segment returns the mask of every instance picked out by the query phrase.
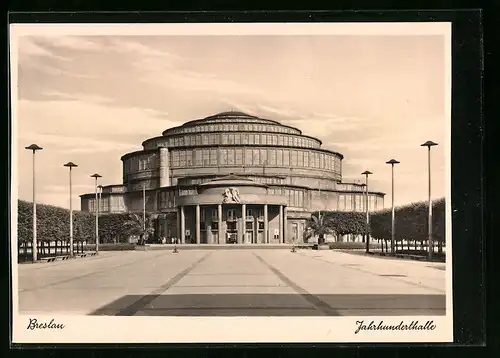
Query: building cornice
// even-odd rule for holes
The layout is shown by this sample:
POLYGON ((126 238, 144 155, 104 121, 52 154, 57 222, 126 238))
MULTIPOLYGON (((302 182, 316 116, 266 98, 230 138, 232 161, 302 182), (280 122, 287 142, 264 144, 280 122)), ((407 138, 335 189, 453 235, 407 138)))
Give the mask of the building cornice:
POLYGON ((222 133, 231 134, 244 134, 246 133, 251 134, 258 134, 262 133, 264 134, 281 135, 285 135, 298 137, 310 139, 316 141, 320 146, 324 143, 320 139, 307 135, 295 133, 289 133, 266 131, 243 131, 239 130, 235 131, 227 131, 220 130, 216 131, 208 131, 189 133, 177 133, 167 134, 160 136, 150 138, 142 142, 143 146, 151 141, 168 138, 177 137, 182 137, 188 135, 193 135, 218 134, 222 133))
MULTIPOLYGON (((316 148, 293 146, 282 146, 270 144, 221 144, 217 145, 205 144, 206 145, 179 146, 173 147, 169 147, 169 151, 178 150, 192 149, 205 148, 265 148, 288 149, 297 149, 309 151, 314 151, 332 154, 343 160, 344 158, 343 154, 331 150, 320 148, 316 148)), ((132 156, 154 153, 158 152, 159 148, 154 148, 156 149, 141 150, 128 153, 122 156, 121 159, 122 161, 132 156)))

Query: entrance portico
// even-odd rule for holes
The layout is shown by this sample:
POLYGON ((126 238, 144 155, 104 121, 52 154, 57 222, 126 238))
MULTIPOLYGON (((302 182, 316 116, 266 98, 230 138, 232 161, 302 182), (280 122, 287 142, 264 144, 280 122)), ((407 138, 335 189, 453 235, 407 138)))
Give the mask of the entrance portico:
POLYGON ((207 244, 266 244, 286 243, 286 198, 278 195, 268 195, 266 185, 255 182, 249 179, 233 176, 228 176, 198 186, 198 194, 180 197, 178 204, 179 216, 178 228, 180 243, 207 244))

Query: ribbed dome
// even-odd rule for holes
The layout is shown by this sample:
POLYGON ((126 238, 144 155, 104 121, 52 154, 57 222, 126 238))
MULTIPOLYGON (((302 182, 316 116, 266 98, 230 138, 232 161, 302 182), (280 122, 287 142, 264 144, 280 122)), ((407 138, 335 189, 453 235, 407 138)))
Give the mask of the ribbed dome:
POLYGON ((245 129, 244 125, 253 126, 254 130, 269 132, 279 132, 299 135, 303 134, 299 129, 285 125, 284 125, 277 121, 262 118, 237 111, 226 111, 200 119, 193 120, 185 123, 183 125, 165 130, 162 134, 164 135, 195 132, 205 132, 210 131, 208 126, 214 126, 226 124, 239 125, 238 127, 226 128, 223 131, 232 131, 253 130, 251 129, 245 129), (256 125, 261 126, 259 129, 255 129, 256 125), (196 128, 205 127, 200 130, 196 128))
POLYGON ((243 112, 235 111, 225 111, 227 112, 222 112, 217 114, 206 117, 205 119, 211 118, 222 117, 233 116, 240 117, 244 117, 255 118, 257 117, 253 116, 247 114, 243 112))
POLYGON ((195 124, 214 123, 217 123, 229 120, 234 123, 241 122, 249 122, 267 124, 277 124, 281 125, 280 123, 275 121, 261 118, 241 112, 237 111, 226 111, 228 112, 223 112, 200 119, 187 122, 183 126, 187 126, 195 124))

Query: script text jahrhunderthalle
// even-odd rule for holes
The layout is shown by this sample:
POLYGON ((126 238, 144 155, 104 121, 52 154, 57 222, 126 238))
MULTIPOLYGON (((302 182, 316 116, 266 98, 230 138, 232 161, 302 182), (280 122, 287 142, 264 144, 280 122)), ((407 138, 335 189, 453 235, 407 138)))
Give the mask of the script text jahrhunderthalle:
POLYGON ((363 320, 361 321, 356 321, 357 328, 356 326, 355 335, 362 331, 379 331, 383 330, 392 331, 420 331, 425 330, 430 331, 435 330, 436 326, 433 321, 426 321, 425 323, 421 323, 418 321, 411 321, 410 323, 406 323, 402 321, 398 324, 387 324, 380 320, 377 324, 374 320, 367 323, 363 320))

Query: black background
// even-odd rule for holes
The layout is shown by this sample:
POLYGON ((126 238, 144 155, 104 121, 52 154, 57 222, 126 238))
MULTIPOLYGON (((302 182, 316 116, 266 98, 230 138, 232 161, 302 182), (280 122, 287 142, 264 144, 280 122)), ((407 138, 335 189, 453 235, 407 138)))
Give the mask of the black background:
MULTIPOLYGON (((500 297, 494 294, 499 280, 492 267, 488 267, 490 281, 486 287, 486 255, 493 264, 497 244, 489 237, 494 219, 494 209, 493 170, 499 167, 495 164, 493 127, 495 123, 494 114, 484 117, 484 104, 494 110, 498 100, 492 91, 483 100, 485 83, 491 91, 499 87, 491 74, 496 71, 492 55, 500 43, 494 29, 486 38, 482 31, 484 21, 496 26, 493 7, 484 13, 478 10, 381 11, 396 6, 389 2, 373 11, 311 11, 315 6, 308 1, 308 11, 262 11, 228 12, 229 7, 214 1, 195 4, 180 1, 176 3, 118 2, 107 8, 114 11, 137 10, 171 10, 167 13, 128 12, 124 13, 70 12, 107 10, 99 1, 17 1, 10 4, 10 11, 46 11, 42 13, 10 13, 6 23, 4 39, 8 42, 8 23, 23 22, 89 23, 110 22, 144 23, 149 22, 305 22, 448 21, 452 23, 452 159, 453 263, 454 346, 476 346, 465 349, 451 348, 446 344, 431 348, 424 344, 400 344, 386 345, 373 349, 371 344, 351 345, 326 344, 192 345, 127 345, 121 347, 120 356, 180 354, 185 355, 247 355, 264 353, 251 348, 261 347, 272 356, 292 355, 296 356, 315 355, 370 355, 397 356, 401 355, 436 356, 448 355, 459 356, 498 356, 498 311, 494 312, 491 305, 500 301, 500 297), (483 85, 484 66, 489 76, 483 85), (488 314, 486 314, 486 294, 488 294, 488 314), (64 14, 47 11, 70 11, 64 14), (196 348, 215 348, 209 351, 196 348), (198 12, 204 8, 210 12, 198 12), (486 39, 486 48, 481 49, 486 39)), ((57 345, 62 350, 25 350, 35 345, 10 346, 10 354, 18 355, 31 354, 35 356, 76 354, 79 350, 83 356, 118 354, 108 349, 117 345, 90 346, 74 345, 57 345)), ((10 144, 9 112, 5 111, 3 124, 6 134, 3 148, 6 149, 4 195, 6 207, 9 207, 10 188, 8 159, 10 144)), ((4 263, 8 268, 2 277, 3 287, 10 286, 10 267, 7 243, 9 236, 9 215, 3 215, 5 252, 4 263)), ((279 5, 254 2, 250 4, 240 3, 248 10, 266 10, 292 9, 293 5, 285 3, 279 5)), ((438 4, 430 2, 406 3, 407 8, 427 9, 438 4)), ((4 306, 6 313, 10 316, 10 298, 8 294, 4 306)), ((353 4, 337 4, 339 9, 349 9, 353 4)), ((4 347, 9 349, 11 336, 7 334, 4 347)), ((9 70, 6 61, 4 76, 7 85, 9 70)), ((6 85, 6 110, 9 105, 9 89, 6 85)), ((441 7, 451 7, 452 3, 440 2, 441 7)), ((9 316, 7 329, 11 332, 11 317, 9 316)), ((320 9, 331 7, 324 4, 320 9)))

